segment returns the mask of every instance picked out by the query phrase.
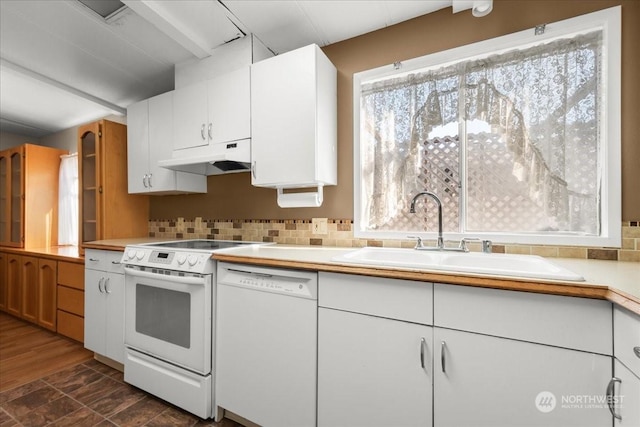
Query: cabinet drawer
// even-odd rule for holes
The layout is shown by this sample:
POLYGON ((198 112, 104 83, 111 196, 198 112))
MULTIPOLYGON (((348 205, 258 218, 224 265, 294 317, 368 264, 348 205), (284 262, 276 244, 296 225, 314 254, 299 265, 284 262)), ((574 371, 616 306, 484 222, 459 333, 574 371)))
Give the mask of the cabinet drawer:
POLYGON ((319 306, 337 309, 429 325, 433 324, 433 288, 431 283, 353 275, 319 272, 319 306))
POLYGON ((632 371, 636 375, 640 378, 640 316, 621 307, 615 306, 613 319, 614 325, 614 353, 615 357, 632 371), (638 350, 637 354, 634 349, 638 350))
POLYGON ((85 253, 85 268, 87 268, 109 272, 124 274, 124 267, 120 262, 124 253, 120 251, 99 250, 87 249, 85 253))
POLYGON ((84 293, 83 291, 63 286, 57 286, 57 309, 75 314, 79 316, 84 316, 84 293))
POLYGON ((83 342, 84 334, 84 321, 83 317, 68 313, 64 311, 58 310, 57 313, 57 332, 60 334, 81 342, 83 342))
POLYGON ((84 266, 85 265, 81 264, 59 261, 58 266, 57 283, 65 286, 74 288, 82 290, 84 289, 84 266))
POLYGON ((612 305, 609 301, 573 297, 440 284, 434 284, 434 324, 438 326, 496 336, 603 354, 612 356, 612 305))

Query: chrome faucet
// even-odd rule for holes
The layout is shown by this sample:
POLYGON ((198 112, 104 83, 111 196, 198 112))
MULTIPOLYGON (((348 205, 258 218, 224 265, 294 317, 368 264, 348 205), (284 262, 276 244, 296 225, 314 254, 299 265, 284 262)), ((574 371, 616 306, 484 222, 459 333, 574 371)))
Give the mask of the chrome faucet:
POLYGON ((458 247, 456 248, 445 248, 443 236, 443 210, 441 201, 437 195, 428 191, 423 191, 414 196, 410 205, 410 213, 415 213, 415 206, 417 199, 423 196, 429 196, 436 202, 438 211, 438 235, 436 247, 424 247, 422 240, 418 235, 415 249, 420 250, 432 250, 449 251, 468 252, 467 242, 472 241, 482 241, 482 251, 485 253, 492 253, 492 242, 489 240, 482 240, 478 238, 462 238, 458 247))
MULTIPOLYGON (((427 191, 423 191, 414 196, 411 202, 410 209, 410 213, 415 213, 415 206, 417 199, 423 196, 429 196, 436 202, 438 211, 438 227, 437 250, 444 250, 443 227, 443 217, 442 204, 438 196, 431 192, 427 191)), ((420 243, 416 248, 420 247, 426 249, 420 243)))

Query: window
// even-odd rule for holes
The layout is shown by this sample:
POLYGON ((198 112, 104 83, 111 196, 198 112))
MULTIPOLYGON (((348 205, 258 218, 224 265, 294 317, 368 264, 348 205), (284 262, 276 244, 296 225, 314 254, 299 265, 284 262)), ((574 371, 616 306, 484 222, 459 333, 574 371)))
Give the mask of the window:
POLYGON ((396 238, 437 230, 437 212, 432 200, 421 198, 415 215, 408 212, 413 195, 425 190, 435 193, 442 201, 445 238, 482 237, 505 243, 534 243, 598 246, 620 246, 620 7, 548 25, 542 35, 530 30, 360 73, 354 75, 355 137, 355 233, 357 237, 396 238))

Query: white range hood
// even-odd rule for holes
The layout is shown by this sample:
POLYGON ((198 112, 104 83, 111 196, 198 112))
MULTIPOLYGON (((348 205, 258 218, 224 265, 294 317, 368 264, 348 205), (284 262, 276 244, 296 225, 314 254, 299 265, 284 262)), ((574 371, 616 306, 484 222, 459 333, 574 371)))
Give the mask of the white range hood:
POLYGON ((193 157, 175 158, 159 161, 158 165, 164 168, 201 175, 215 175, 227 173, 242 172, 249 172, 251 165, 251 139, 245 139, 236 141, 213 144, 210 148, 208 154, 193 157))

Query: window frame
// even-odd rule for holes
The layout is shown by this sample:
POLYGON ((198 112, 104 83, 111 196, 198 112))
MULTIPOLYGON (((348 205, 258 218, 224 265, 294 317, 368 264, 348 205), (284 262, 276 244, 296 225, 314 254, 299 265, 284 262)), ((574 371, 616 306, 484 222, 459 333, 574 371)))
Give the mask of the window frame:
MULTIPOLYGON (((621 247, 621 10, 621 6, 611 8, 548 24, 543 34, 535 36, 533 28, 403 61, 400 69, 396 69, 398 62, 353 74, 353 109, 354 139, 353 143, 354 217, 353 231, 356 238, 393 239, 406 239, 408 233, 417 235, 424 239, 434 239, 438 236, 436 230, 425 230, 417 233, 397 231, 379 231, 363 230, 361 224, 362 169, 360 143, 361 83, 409 73, 415 70, 430 67, 441 67, 464 60, 469 60, 528 46, 572 35, 601 29, 603 34, 602 75, 601 97, 603 104, 600 113, 600 142, 599 163, 603 165, 600 177, 600 236, 590 236, 573 233, 505 233, 488 232, 444 233, 445 240, 458 240, 464 237, 478 237, 491 240, 496 243, 519 244, 537 244, 569 246, 621 247)), ((461 181, 465 183, 466 161, 464 153, 461 157, 461 181)), ((461 201, 463 215, 467 199, 461 201)))

